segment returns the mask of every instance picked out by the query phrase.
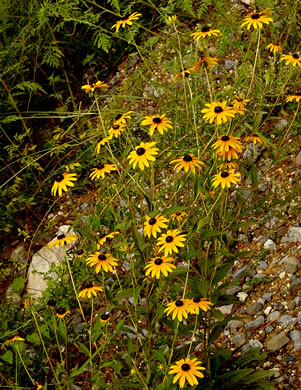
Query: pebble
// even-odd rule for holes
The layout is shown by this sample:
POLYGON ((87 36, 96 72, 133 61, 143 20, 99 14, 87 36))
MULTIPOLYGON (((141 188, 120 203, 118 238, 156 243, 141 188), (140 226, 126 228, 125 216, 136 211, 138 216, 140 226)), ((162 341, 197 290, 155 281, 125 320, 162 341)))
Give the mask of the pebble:
POLYGON ((230 286, 226 291, 226 293, 230 295, 234 295, 239 292, 241 291, 241 287, 240 286, 232 285, 234 286, 230 286))
POLYGON ((246 309, 246 313, 249 315, 254 315, 258 313, 263 307, 263 305, 261 303, 257 302, 255 302, 246 309))
POLYGON ((243 334, 238 334, 230 338, 230 340, 235 346, 240 347, 245 344, 247 339, 246 334, 242 333, 243 334))
POLYGON ((239 269, 235 272, 233 273, 232 278, 234 280, 238 279, 245 275, 250 269, 249 265, 245 266, 239 269))
POLYGON ((276 351, 280 349, 290 341, 288 337, 286 336, 284 332, 281 332, 281 333, 275 336, 274 336, 269 340, 268 340, 266 345, 268 350, 273 352, 276 351))
POLYGON ((231 305, 226 305, 218 307, 218 309, 222 314, 227 315, 231 314, 233 306, 233 304, 229 304, 231 305))
POLYGON ((274 311, 268 315, 267 320, 268 322, 272 321, 281 316, 281 312, 279 311, 274 311))
POLYGON ((289 335, 293 342, 294 340, 294 342, 297 341, 301 339, 301 331, 297 330, 292 330, 294 331, 291 331, 289 335))
POLYGON ((299 165, 301 165, 301 150, 300 150, 295 159, 295 163, 299 165))
POLYGON ((254 340, 250 340, 249 343, 250 347, 253 349, 258 348, 259 346, 260 350, 265 346, 259 341, 260 340, 255 339, 254 340))
POLYGON ((259 316, 258 318, 252 321, 247 322, 245 325, 246 329, 250 329, 258 326, 263 324, 264 322, 264 316, 259 316))
POLYGON ((298 351, 301 349, 301 339, 300 339, 294 342, 294 348, 297 352, 298 351))
POLYGON ((282 315, 277 322, 283 327, 287 327, 291 325, 295 325, 297 321, 297 318, 293 317, 289 315, 282 315))
POLYGON ((284 362, 291 362, 295 360, 296 358, 296 356, 294 355, 290 355, 286 356, 284 360, 286 361, 284 362))
POLYGON ((274 126, 274 128, 278 130, 281 129, 282 129, 287 126, 288 122, 287 120, 283 119, 279 120, 274 126))
POLYGON ((270 314, 270 312, 272 308, 271 306, 267 306, 264 311, 265 316, 266 315, 270 314))
POLYGON ((297 318, 298 320, 298 324, 301 324, 301 310, 298 314, 297 318))
POLYGON ((274 293, 264 293, 262 297, 264 299, 269 302, 269 300, 270 302, 272 298, 274 294, 274 293))
POLYGON ((286 272, 284 271, 280 273, 278 274, 280 275, 278 275, 280 279, 284 279, 286 275, 286 272))
POLYGON ((264 244, 264 249, 271 250, 275 250, 276 248, 276 244, 270 239, 268 239, 264 244))
POLYGON ((226 70, 234 70, 235 68, 235 62, 231 60, 227 59, 226 59, 224 63, 226 70))
POLYGON ((289 242, 301 242, 301 227, 291 227, 288 231, 288 237, 287 237, 289 242))
POLYGON ((272 332, 274 328, 272 326, 269 326, 265 327, 265 332, 267 333, 271 333, 272 332))
POLYGON ((258 269, 262 270, 266 270, 268 266, 267 262, 265 261, 260 261, 257 266, 258 269))
POLYGON ((237 294, 237 296, 241 302, 246 302, 244 301, 248 298, 248 294, 244 292, 241 292, 237 294))
POLYGON ((286 257, 283 259, 284 269, 286 272, 294 274, 300 267, 300 263, 298 259, 293 257, 286 257))
POLYGON ((244 322, 239 320, 231 320, 230 322, 229 320, 228 326, 230 326, 230 329, 232 334, 236 334, 237 332, 237 328, 240 328, 244 326, 244 322))

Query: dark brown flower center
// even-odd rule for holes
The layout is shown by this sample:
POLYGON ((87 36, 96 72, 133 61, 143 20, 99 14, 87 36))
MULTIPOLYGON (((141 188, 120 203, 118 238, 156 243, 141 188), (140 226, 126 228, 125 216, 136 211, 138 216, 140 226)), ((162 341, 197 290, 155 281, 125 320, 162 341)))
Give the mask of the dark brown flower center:
POLYGON ((299 59, 299 55, 297 54, 293 54, 293 58, 295 59, 299 59))
POLYGON ((60 182, 64 180, 64 176, 62 174, 58 174, 60 175, 57 175, 55 180, 56 182, 60 182))
POLYGON ((254 19, 252 20, 256 19, 255 20, 261 18, 260 17, 260 14, 259 13, 255 13, 251 15, 251 19, 254 19))
POLYGON ((207 26, 204 26, 201 31, 204 32, 209 32, 210 30, 211 29, 207 26))
POLYGON ((191 162, 192 161, 192 157, 189 155, 185 155, 183 158, 184 161, 187 162, 191 162))
POLYGON ((190 365, 186 363, 182 365, 181 368, 183 371, 189 371, 190 369, 190 365))
POLYGON ((91 282, 87 283, 87 284, 85 288, 92 288, 93 287, 93 283, 91 282))
POLYGON ((222 178, 227 178, 229 175, 229 173, 225 171, 226 172, 222 172, 221 175, 222 178))
POLYGON ((202 300, 199 298, 194 298, 193 301, 194 303, 198 303, 202 300))
POLYGON ((50 299, 47 303, 48 306, 50 307, 54 307, 56 305, 56 301, 54 299, 50 299))
POLYGON ((62 308, 58 308, 56 311, 57 314, 62 315, 66 313, 66 309, 62 308))
POLYGON ((167 236, 165 240, 166 240, 166 243, 171 243, 174 239, 174 237, 172 236, 167 236))
POLYGON ((221 139, 221 140, 225 142, 230 140, 229 136, 225 135, 226 136, 222 136, 221 139))
POLYGON ((234 98, 237 99, 235 100, 239 102, 243 101, 243 99, 238 97, 234 98))
POLYGON ((121 125, 116 124, 112 126, 113 130, 118 130, 120 126, 121 125))
POLYGON ((301 92, 297 92, 296 91, 295 96, 301 96, 301 92))
POLYGON ((103 321, 107 321, 109 318, 110 316, 111 315, 107 312, 103 314, 102 313, 101 318, 103 321))
POLYGON ((148 222, 149 222, 149 225, 153 225, 157 223, 155 222, 157 222, 155 218, 151 218, 148 222))
POLYGON ((145 154, 146 150, 143 148, 141 147, 137 149, 136 152, 138 156, 141 156, 145 154))
POLYGON ((178 216, 182 215, 181 214, 181 212, 176 212, 175 214, 178 216))
POLYGON ((153 122, 157 124, 160 124, 162 121, 160 117, 155 117, 154 119, 153 117, 153 122))
POLYGON ((57 236, 57 239, 60 240, 65 238, 65 234, 61 234, 57 236))
POLYGON ((182 300, 178 300, 175 302, 175 306, 180 307, 184 305, 184 302, 182 300))
POLYGON ((118 114, 115 118, 115 120, 119 120, 122 116, 122 114, 118 114))
POLYGON ((79 249, 77 252, 77 255, 81 255, 85 252, 84 251, 83 249, 79 249))
POLYGON ((154 264, 159 265, 161 265, 163 262, 162 258, 157 258, 154 260, 154 264))
POLYGON ((104 164, 102 163, 100 163, 97 167, 98 170, 102 170, 104 168, 104 164))
POLYGON ((217 114, 223 112, 223 108, 221 106, 217 106, 214 108, 214 112, 217 114))
POLYGON ((99 256, 98 254, 98 259, 101 261, 105 261, 106 259, 106 255, 102 254, 100 254, 99 256))

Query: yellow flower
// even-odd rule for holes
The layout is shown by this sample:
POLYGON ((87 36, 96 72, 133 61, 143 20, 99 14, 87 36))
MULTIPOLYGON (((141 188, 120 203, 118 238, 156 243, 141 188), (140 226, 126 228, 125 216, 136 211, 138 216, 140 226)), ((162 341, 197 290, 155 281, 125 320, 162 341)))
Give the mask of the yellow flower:
POLYGON ((146 273, 145 271, 145 275, 149 277, 150 273, 152 278, 156 277, 158 280, 160 277, 161 272, 165 277, 167 277, 169 272, 171 272, 177 267, 173 264, 170 263, 174 261, 174 259, 170 257, 166 257, 162 256, 163 257, 156 257, 149 261, 145 267, 146 273))
POLYGON ((83 249, 79 249, 76 254, 78 258, 79 256, 79 258, 83 257, 84 253, 85 255, 85 250, 83 249))
POLYGON ((90 299, 92 295, 97 296, 97 291, 104 291, 103 287, 99 286, 93 286, 93 283, 90 283, 87 287, 79 292, 77 296, 79 297, 86 298, 86 297, 90 299))
POLYGON ((240 166, 236 163, 232 162, 224 162, 218 166, 218 169, 223 171, 227 171, 233 169, 238 169, 239 167, 240 166))
POLYGON ((113 270, 113 266, 117 265, 118 259, 117 259, 113 257, 109 254, 99 253, 101 252, 95 252, 94 254, 89 256, 86 261, 87 265, 91 267, 95 265, 96 265, 95 272, 97 273, 102 269, 106 272, 112 272, 113 270))
POLYGON ((202 117, 211 124, 214 121, 217 125, 231 121, 233 116, 235 116, 235 112, 232 107, 228 106, 227 107, 226 101, 222 101, 224 102, 214 102, 207 104, 204 105, 208 107, 200 111, 206 114, 202 117))
POLYGON ((190 314, 195 314, 199 315, 199 310, 205 311, 210 310, 212 305, 214 305, 206 298, 200 298, 196 297, 194 298, 189 300, 190 305, 188 310, 190 314))
POLYGON ((65 172, 65 173, 57 175, 54 183, 51 190, 51 194, 55 196, 58 191, 58 196, 62 196, 63 191, 67 192, 68 191, 67 186, 73 187, 74 185, 73 181, 77 180, 76 176, 78 175, 75 173, 69 173, 65 172))
POLYGON ((96 168, 93 168, 91 173, 89 176, 92 180, 97 179, 101 178, 100 177, 104 178, 107 173, 109 174, 112 172, 117 170, 117 167, 113 164, 104 164, 100 163, 96 168))
POLYGON ((161 228, 167 228, 166 222, 169 220, 165 217, 160 215, 156 215, 158 216, 152 218, 148 216, 145 216, 146 221, 144 224, 144 235, 147 235, 149 239, 152 236, 156 238, 157 236, 157 232, 161 232, 161 228))
POLYGON ((127 119, 130 119, 131 117, 131 113, 132 115, 133 111, 129 111, 124 114, 118 114, 115 118, 113 123, 116 124, 125 124, 127 119))
POLYGON ((219 137, 218 141, 215 142, 212 147, 218 150, 218 153, 222 153, 230 151, 230 147, 236 151, 240 153, 243 149, 243 144, 238 140, 241 138, 237 137, 225 135, 224 135, 220 137, 219 137))
POLYGON ((193 72, 194 68, 190 68, 188 69, 187 69, 183 71, 182 71, 175 76, 172 80, 175 82, 176 81, 180 78, 186 77, 190 75, 191 73, 195 73, 193 72))
POLYGON ((181 222, 183 218, 186 214, 186 212, 184 211, 180 212, 179 210, 178 212, 176 212, 172 214, 171 215, 172 220, 174 221, 175 219, 179 222, 181 222))
POLYGON ((170 164, 177 164, 174 166, 174 170, 179 170, 179 172, 182 168, 187 174, 188 170, 191 170, 194 174, 195 172, 195 168, 201 168, 205 164, 196 157, 193 157, 193 154, 190 153, 183 156, 177 159, 171 161, 170 164))
POLYGON ((109 137, 113 137, 118 138, 125 129, 125 123, 114 123, 109 130, 109 137))
POLYGON ((240 109, 244 109, 244 106, 251 100, 249 99, 245 99, 241 96, 235 96, 233 101, 232 102, 232 103, 234 107, 235 108, 240 109))
POLYGON ((103 313, 100 317, 100 321, 103 322, 108 322, 110 319, 110 313, 108 312, 103 313))
POLYGON ((198 385, 197 377, 204 378, 204 375, 200 371, 205 369, 204 367, 200 366, 201 362, 196 359, 185 358, 178 361, 173 365, 170 368, 169 374, 176 374, 172 382, 175 383, 179 380, 180 389, 184 387, 186 379, 191 386, 198 385))
POLYGON ((186 241, 186 238, 187 234, 183 233, 182 233, 177 229, 173 229, 175 230, 168 230, 167 233, 158 238, 157 242, 157 246, 160 246, 159 251, 159 253, 163 251, 164 249, 164 255, 167 256, 173 252, 179 253, 178 252, 178 248, 180 247, 184 247, 183 241, 186 241))
POLYGON ((119 231, 115 231, 113 232, 112 232, 102 236, 98 241, 97 244, 97 248, 98 248, 104 244, 107 240, 111 240, 112 239, 116 236, 120 234, 120 232, 119 231))
POLYGON ((296 53, 292 55, 285 55, 283 54, 280 59, 281 60, 286 60, 286 65, 291 64, 294 66, 299 65, 297 66, 301 67, 301 57, 297 54, 296 53))
POLYGON ((266 47, 266 49, 267 49, 271 52, 275 54, 282 51, 282 46, 278 44, 276 44, 270 43, 272 44, 268 44, 266 47))
POLYGON ((8 340, 2 344, 1 349, 5 347, 3 346, 5 346, 13 342, 18 341, 24 341, 26 340, 18 336, 14 336, 13 338, 8 340))
POLYGON ((66 235, 62 233, 63 234, 59 234, 55 240, 49 244, 48 245, 49 248, 52 248, 54 245, 57 249, 61 244, 61 246, 65 246, 65 244, 69 244, 72 242, 77 240, 77 236, 73 234, 74 235, 66 235))
POLYGON ((135 147, 135 150, 131 152, 127 158, 131 161, 128 162, 133 165, 134 170, 138 164, 140 170, 144 170, 145 167, 149 167, 149 162, 147 161, 154 161, 156 160, 154 156, 158 154, 159 150, 158 148, 153 148, 156 144, 156 142, 150 142, 146 143, 142 142, 139 146, 135 147))
POLYGON ((233 159, 237 159, 239 157, 237 153, 237 150, 229 146, 229 150, 228 151, 224 151, 226 150, 220 151, 219 148, 216 152, 216 155, 223 158, 223 160, 231 161, 233 159))
POLYGON ((69 315, 70 311, 65 309, 66 308, 58 308, 57 310, 56 308, 56 313, 57 317, 62 318, 64 318, 68 313, 69 315))
POLYGON ((36 383, 36 387, 37 385, 36 390, 41 390, 43 387, 44 386, 38 383, 36 383))
POLYGON ((209 69, 212 65, 213 66, 218 64, 218 58, 212 57, 205 57, 205 58, 197 62, 195 66, 194 68, 195 70, 195 67, 199 67, 200 67, 202 63, 206 65, 209 69), (199 66, 198 65, 199 62, 199 66))
POLYGON ((170 120, 165 117, 165 114, 164 114, 160 116, 157 115, 153 116, 146 116, 144 120, 141 123, 141 125, 150 125, 150 135, 152 136, 155 130, 157 129, 162 136, 164 132, 168 130, 168 128, 173 128, 173 127, 170 120))
POLYGON ((301 100, 301 94, 300 92, 296 92, 295 94, 288 96, 285 100, 285 102, 293 102, 294 99, 295 101, 298 102, 301 100))
POLYGON ((24 307, 29 307, 33 305, 33 299, 31 298, 26 298, 24 301, 24 307))
POLYGON ((92 93, 95 89, 99 89, 104 87, 108 87, 108 84, 105 83, 101 81, 97 81, 97 82, 90 85, 88 84, 81 87, 81 89, 85 90, 86 93, 91 92, 92 90, 92 93))
POLYGON ((125 28, 127 24, 128 25, 132 25, 133 23, 133 21, 138 20, 141 15, 142 17, 142 14, 137 12, 132 13, 127 19, 117 21, 111 28, 115 28, 116 32, 118 32, 120 28, 121 27, 125 28))
POLYGON ((263 142, 264 142, 262 138, 256 135, 249 135, 251 136, 247 136, 245 140, 246 142, 251 141, 252 141, 255 146, 257 144, 255 143, 263 144, 263 142))
POLYGON ((168 16, 166 23, 169 25, 174 24, 177 20, 177 16, 175 15, 171 15, 173 16, 168 16))
POLYGON ((200 32, 196 32, 191 34, 191 35, 197 42, 200 38, 204 38, 208 36, 208 37, 215 36, 219 35, 221 33, 220 30, 215 29, 210 29, 210 27, 206 26, 204 26, 200 32))
POLYGON ((101 146, 102 146, 109 142, 110 139, 112 139, 112 136, 109 136, 102 139, 102 140, 97 143, 95 150, 95 151, 98 155, 100 152, 100 150, 101 146))
POLYGON ((247 25, 248 31, 252 26, 255 30, 259 27, 261 30, 263 27, 263 23, 266 24, 270 24, 268 23, 273 22, 273 18, 266 16, 271 13, 273 12, 268 9, 265 10, 261 12, 257 12, 248 14, 244 19, 244 21, 241 25, 241 27, 247 25))
POLYGON ((171 302, 172 303, 167 304, 167 308, 163 311, 167 313, 167 316, 171 314, 172 312, 172 317, 173 321, 177 316, 177 319, 181 322, 184 318, 188 318, 189 309, 190 305, 190 300, 186 299, 179 299, 179 300, 171 302))
POLYGON ((236 184, 239 182, 240 174, 238 173, 232 173, 235 171, 232 170, 228 171, 223 171, 213 176, 212 184, 215 189, 220 184, 223 189, 226 187, 230 188, 231 184, 236 184))

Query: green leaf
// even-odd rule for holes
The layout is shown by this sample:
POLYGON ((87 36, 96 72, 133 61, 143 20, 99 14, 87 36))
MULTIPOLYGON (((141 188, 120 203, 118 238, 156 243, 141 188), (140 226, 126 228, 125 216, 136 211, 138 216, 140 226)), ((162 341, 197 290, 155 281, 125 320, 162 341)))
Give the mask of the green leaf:
POLYGON ((19 278, 15 278, 12 285, 12 290, 15 292, 21 292, 23 290, 25 283, 25 278, 21 277, 17 277, 19 278))
POLYGON ((230 387, 240 382, 251 373, 255 370, 251 369, 242 369, 240 370, 234 370, 228 373, 223 374, 222 378, 224 383, 228 384, 227 385, 227 388, 232 388, 230 387))
POLYGON ((61 336, 63 340, 62 344, 65 344, 67 340, 67 330, 65 324, 61 319, 59 322, 59 328, 60 336, 61 336))
POLYGON ((121 300, 131 298, 129 297, 133 297, 133 290, 132 288, 128 288, 118 292, 113 300, 119 303, 121 300))
POLYGON ((252 374, 246 377, 243 381, 243 383, 248 384, 255 382, 256 382, 260 379, 264 378, 264 377, 273 375, 276 372, 273 370, 261 370, 259 371, 253 372, 252 374))
POLYGON ((172 207, 165 209, 162 213, 162 215, 170 215, 177 212, 181 212, 186 210, 188 208, 184 207, 176 206, 177 207, 172 207))
POLYGON ((256 186, 258 182, 258 177, 256 165, 253 163, 251 167, 250 174, 250 175, 252 182, 253 185, 256 186))
POLYGON ((3 361, 4 361, 9 364, 13 364, 13 355, 12 351, 8 350, 1 356, 0 357, 3 361))
POLYGON ((266 355, 266 353, 264 353, 260 354, 260 347, 249 350, 236 361, 237 365, 241 367, 245 366, 250 363, 254 361, 259 361, 265 359, 266 355))
POLYGON ((40 327, 40 331, 42 335, 49 339, 50 338, 49 329, 48 325, 46 324, 42 324, 40 327))
POLYGON ((89 350, 83 343, 79 342, 77 344, 80 348, 80 350, 88 356, 90 355, 90 351, 89 350))
POLYGON ((143 193, 143 195, 146 201, 150 212, 154 211, 153 210, 153 206, 151 200, 147 194, 145 193, 143 193))
POLYGON ((231 267, 233 263, 233 261, 229 262, 228 262, 218 267, 218 268, 215 274, 213 281, 213 285, 215 285, 222 280, 227 273, 231 267))
POLYGON ((40 345, 41 343, 40 338, 38 333, 34 332, 34 333, 27 335, 26 338, 27 341, 32 343, 35 344, 40 345))

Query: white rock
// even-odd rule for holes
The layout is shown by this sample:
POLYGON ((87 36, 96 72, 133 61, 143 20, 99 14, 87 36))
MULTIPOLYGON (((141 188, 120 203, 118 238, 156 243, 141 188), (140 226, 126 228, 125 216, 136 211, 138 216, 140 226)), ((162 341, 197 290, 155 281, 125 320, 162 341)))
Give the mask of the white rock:
POLYGON ((241 302, 246 302, 244 301, 248 298, 248 294, 244 292, 239 292, 237 295, 237 296, 241 302))
POLYGON ((265 310, 264 309, 264 314, 268 315, 270 312, 272 308, 271 306, 267 306, 265 310))
POLYGON ((279 276, 280 279, 284 279, 286 275, 286 272, 284 271, 280 273, 279 276))
POLYGON ((268 239, 264 244, 264 249, 271 250, 275 250, 276 248, 276 244, 270 239, 268 239))

